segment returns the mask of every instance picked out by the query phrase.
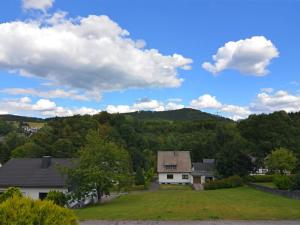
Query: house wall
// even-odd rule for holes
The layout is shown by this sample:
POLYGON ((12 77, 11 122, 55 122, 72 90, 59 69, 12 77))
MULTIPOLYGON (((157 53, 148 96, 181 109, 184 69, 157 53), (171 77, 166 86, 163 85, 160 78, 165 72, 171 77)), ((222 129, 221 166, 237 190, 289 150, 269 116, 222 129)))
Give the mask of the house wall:
MULTIPOLYGON (((36 200, 37 199, 39 199, 39 193, 49 193, 51 191, 58 191, 66 193, 68 190, 65 188, 19 188, 23 195, 24 196, 29 197, 36 200)), ((1 189, 0 187, 0 192, 6 191, 4 190, 6 189, 1 189)))
POLYGON ((182 183, 192 183, 192 177, 190 173, 159 173, 158 178, 159 178, 159 182, 160 184, 165 183, 175 184, 182 183), (167 175, 169 174, 173 174, 173 179, 167 179, 167 175), (188 179, 182 179, 182 175, 184 174, 184 175, 188 175, 188 179))

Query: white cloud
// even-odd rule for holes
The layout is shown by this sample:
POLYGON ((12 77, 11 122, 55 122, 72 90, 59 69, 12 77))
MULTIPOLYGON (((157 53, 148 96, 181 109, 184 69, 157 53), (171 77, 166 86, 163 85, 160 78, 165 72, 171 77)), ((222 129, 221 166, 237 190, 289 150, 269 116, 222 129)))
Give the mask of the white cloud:
POLYGON ((16 114, 21 115, 40 116, 47 117, 62 116, 60 117, 66 116, 70 116, 79 114, 82 115, 88 114, 93 115, 100 112, 102 110, 84 107, 76 108, 70 108, 58 106, 56 103, 47 99, 41 99, 34 103, 32 101, 29 97, 23 97, 18 99, 0 100, 0 106, 1 110, 0 114, 16 114))
POLYGON ((8 88, 0 90, 1 93, 3 93, 11 95, 26 95, 44 98, 60 98, 76 100, 85 101, 92 99, 99 101, 102 97, 98 94, 96 92, 94 96, 94 93, 86 92, 83 94, 79 94, 78 91, 74 90, 69 90, 57 89, 45 91, 43 91, 31 88, 8 88))
POLYGON ((165 107, 166 110, 176 110, 184 108, 184 105, 183 104, 179 104, 172 102, 170 102, 166 104, 165 107))
POLYGON ((37 101, 36 104, 32 106, 32 109, 38 111, 50 111, 56 109, 56 106, 55 102, 53 102, 47 99, 41 99, 37 101))
POLYGON ((280 90, 272 94, 263 92, 258 94, 256 97, 255 101, 250 105, 252 111, 257 113, 266 112, 266 113, 276 111, 283 110, 287 112, 293 112, 300 111, 300 95, 293 95, 287 92, 287 91, 280 90))
POLYGON ((44 12, 46 12, 46 10, 52 7, 55 0, 22 0, 22 6, 24 10, 28 10, 32 9, 36 10, 40 10, 44 12))
POLYGON ((110 113, 123 113, 139 111, 157 111, 174 110, 184 108, 184 104, 178 104, 174 102, 169 101, 165 103, 161 101, 145 98, 141 98, 136 102, 132 105, 109 105, 106 107, 106 111, 110 113))
POLYGON ((135 110, 131 109, 132 108, 128 105, 119 105, 115 106, 113 105, 109 105, 106 107, 106 111, 109 113, 125 113, 132 112, 135 110))
POLYGON ((254 36, 247 39, 236 41, 237 42, 232 41, 228 42, 222 47, 218 49, 217 54, 213 55, 213 59, 214 63, 205 62, 201 65, 204 69, 214 74, 216 74, 224 70, 228 69, 232 69, 237 70, 243 74, 246 74, 258 76, 265 76, 268 72, 267 67, 272 59, 279 56, 279 53, 277 49, 270 40, 268 40, 263 36, 254 36))
POLYGON ((136 111, 147 110, 159 111, 163 111, 164 109, 163 103, 156 100, 153 100, 145 98, 144 99, 140 99, 139 101, 134 104, 133 104, 132 108, 136 111))
POLYGON ((184 79, 178 78, 178 70, 181 69, 185 70, 190 69, 192 60, 184 57, 178 54, 168 55, 164 55, 156 49, 145 49, 143 41, 130 39, 128 31, 122 28, 108 17, 91 15, 87 17, 75 19, 67 19, 63 13, 58 13, 51 18, 41 21, 19 21, 3 23, 0 24, 0 68, 18 72, 23 75, 44 78, 53 84, 80 90, 87 90, 93 93, 134 88, 157 87, 179 87, 184 79))
POLYGON ((208 94, 204 94, 196 99, 192 100, 190 104, 191 108, 203 110, 208 109, 217 109, 219 113, 220 111, 224 117, 225 116, 226 116, 234 120, 245 118, 251 114, 250 110, 246 107, 234 105, 227 104, 223 104, 219 101, 217 100, 215 96, 212 96, 208 94))
POLYGON ((5 111, 0 110, 0 115, 9 114, 7 113, 9 112, 5 111))
POLYGON ((212 96, 208 94, 201 95, 198 99, 192 100, 190 104, 192 108, 201 109, 219 109, 222 105, 216 98, 215 96, 212 96))

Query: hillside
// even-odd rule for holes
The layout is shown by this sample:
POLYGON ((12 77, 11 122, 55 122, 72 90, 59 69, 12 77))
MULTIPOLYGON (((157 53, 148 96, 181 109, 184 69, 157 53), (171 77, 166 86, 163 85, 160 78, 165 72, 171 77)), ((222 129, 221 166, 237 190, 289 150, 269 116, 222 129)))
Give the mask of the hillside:
POLYGON ((19 116, 17 115, 6 114, 4 115, 0 115, 0 119, 7 121, 11 121, 26 122, 43 122, 43 119, 34 117, 19 116))
POLYGON ((141 120, 165 120, 184 121, 205 120, 209 119, 224 120, 229 120, 229 119, 219 116, 193 109, 189 108, 182 108, 184 109, 175 110, 154 112, 152 111, 142 111, 129 113, 125 113, 124 115, 131 116, 136 119, 141 120))

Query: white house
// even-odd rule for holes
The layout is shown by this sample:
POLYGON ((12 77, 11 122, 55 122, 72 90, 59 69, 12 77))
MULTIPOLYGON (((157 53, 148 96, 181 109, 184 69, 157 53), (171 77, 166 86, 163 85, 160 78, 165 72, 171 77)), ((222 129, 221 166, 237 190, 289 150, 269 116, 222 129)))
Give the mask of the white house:
POLYGON ((49 156, 45 156, 42 158, 34 158, 12 159, 3 165, 0 169, 0 193, 6 191, 4 190, 10 187, 18 187, 24 195, 30 197, 34 199, 44 199, 51 190, 61 191, 66 193, 68 190, 66 183, 66 177, 61 174, 58 168, 58 166, 72 167, 72 159, 56 158, 52 158, 49 156))
POLYGON ((203 162, 197 162, 192 164, 190 155, 190 151, 158 151, 157 169, 158 175, 158 180, 160 184, 202 184, 208 181, 214 179, 214 159, 204 159, 203 162))
POLYGON ((192 170, 191 160, 189 151, 159 151, 158 154, 158 164, 157 162, 158 179, 160 184, 187 184, 192 183, 192 178, 191 174, 192 170))

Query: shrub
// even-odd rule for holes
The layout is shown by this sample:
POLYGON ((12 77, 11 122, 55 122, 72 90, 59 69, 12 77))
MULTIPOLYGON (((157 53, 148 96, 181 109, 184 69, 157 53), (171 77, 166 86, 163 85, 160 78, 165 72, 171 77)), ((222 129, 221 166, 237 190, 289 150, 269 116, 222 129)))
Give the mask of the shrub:
POLYGON ((135 184, 138 185, 144 185, 145 183, 144 171, 143 170, 141 167, 139 167, 136 172, 135 179, 135 184))
POLYGON ((226 188, 231 188, 238 187, 243 185, 243 181, 241 177, 237 176, 233 176, 231 177, 230 177, 223 179, 212 181, 204 184, 204 189, 207 190, 212 190, 226 188))
POLYGON ((252 176, 247 176, 246 179, 248 182, 259 183, 273 182, 273 180, 275 176, 276 175, 254 175, 252 176))
POLYGON ((300 190, 300 172, 298 172, 294 177, 292 182, 291 189, 292 190, 300 190))
POLYGON ((39 200, 35 201, 31 199, 17 196, 13 196, 1 204, 0 205, 0 217, 1 225, 20 225, 27 224, 31 225, 36 224, 51 225, 55 224, 74 225, 78 225, 77 220, 74 214, 71 210, 64 208, 58 206, 49 201, 43 201, 39 200))
POLYGON ((61 206, 65 206, 67 204, 67 200, 68 200, 65 194, 61 192, 57 191, 50 191, 47 195, 46 200, 48 200, 52 201, 57 205, 61 206))
POLYGON ((275 177, 273 182, 278 189, 283 190, 287 190, 291 188, 292 184, 292 179, 290 177, 282 175, 279 175, 275 177))
POLYGON ((19 189, 14 187, 11 187, 7 189, 4 193, 0 195, 0 203, 1 203, 14 196, 16 196, 21 197, 22 195, 22 194, 19 189))

